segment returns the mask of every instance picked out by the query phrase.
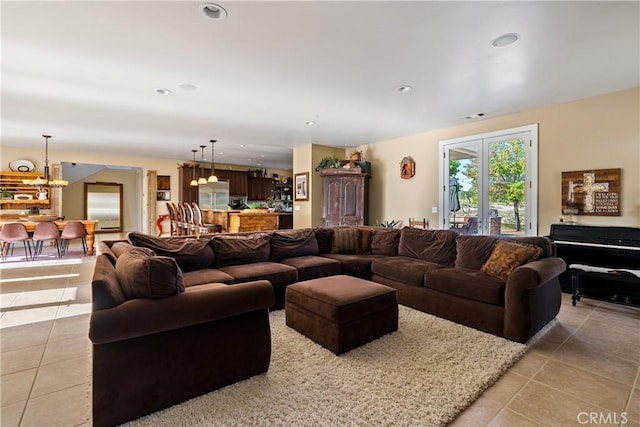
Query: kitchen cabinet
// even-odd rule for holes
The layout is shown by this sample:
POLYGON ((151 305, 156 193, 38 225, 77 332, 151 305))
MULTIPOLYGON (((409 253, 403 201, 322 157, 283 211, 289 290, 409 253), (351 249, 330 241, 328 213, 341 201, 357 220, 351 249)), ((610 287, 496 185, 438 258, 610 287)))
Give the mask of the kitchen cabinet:
POLYGON ((271 197, 271 178, 264 178, 248 177, 248 200, 261 200, 263 201, 271 197))
MULTIPOLYGON (((194 174, 194 167, 180 167, 179 170, 179 179, 180 187, 179 200, 182 202, 193 203, 191 202, 199 203, 199 191, 197 186, 193 187, 190 184, 193 178, 194 174)), ((200 170, 196 166, 195 170, 195 174, 196 180, 199 176, 200 170)))
POLYGON ((243 171, 229 171, 229 191, 230 195, 248 195, 248 179, 247 172, 243 171))
POLYGON ((328 227, 346 225, 363 225, 367 222, 368 184, 369 175, 365 173, 361 173, 359 168, 355 169, 325 169, 320 172, 322 183, 322 218, 323 226, 328 227))

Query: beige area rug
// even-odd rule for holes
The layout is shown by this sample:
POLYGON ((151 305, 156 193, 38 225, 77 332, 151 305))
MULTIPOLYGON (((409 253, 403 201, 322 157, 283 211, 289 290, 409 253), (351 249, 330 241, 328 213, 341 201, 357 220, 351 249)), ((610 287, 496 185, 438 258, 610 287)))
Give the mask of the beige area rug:
POLYGON ((338 357, 285 325, 284 309, 271 314, 272 341, 272 361, 268 372, 128 423, 133 426, 373 426, 377 425, 442 426, 450 422, 525 353, 525 346, 405 307, 400 305, 399 330, 338 357))

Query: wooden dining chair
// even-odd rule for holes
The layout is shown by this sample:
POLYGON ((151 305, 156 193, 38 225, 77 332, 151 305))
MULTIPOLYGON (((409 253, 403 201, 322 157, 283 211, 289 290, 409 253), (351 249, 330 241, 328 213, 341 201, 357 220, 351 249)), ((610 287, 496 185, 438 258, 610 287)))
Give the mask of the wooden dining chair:
POLYGON ((418 228, 428 229, 429 227, 428 219, 424 218, 421 220, 414 218, 409 218, 409 227, 418 228))

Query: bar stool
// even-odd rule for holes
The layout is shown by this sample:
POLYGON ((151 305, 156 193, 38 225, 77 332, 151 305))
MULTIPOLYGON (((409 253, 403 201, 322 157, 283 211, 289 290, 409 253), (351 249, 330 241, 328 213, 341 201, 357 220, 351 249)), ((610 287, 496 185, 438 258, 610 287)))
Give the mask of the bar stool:
POLYGON ((53 222, 39 222, 36 226, 32 237, 33 243, 33 259, 41 254, 43 247, 43 243, 46 241, 50 241, 54 242, 58 256, 61 257, 61 250, 59 242, 60 238, 60 232, 57 225, 53 222))
POLYGON ((84 254, 85 256, 87 251, 86 236, 87 234, 83 223, 78 221, 73 221, 71 222, 67 222, 64 226, 61 235, 61 251, 62 255, 66 255, 69 245, 69 240, 81 239, 84 254))
POLYGON ((24 246, 25 256, 27 260, 32 257, 31 240, 24 224, 18 223, 8 223, 3 225, 0 231, 1 259, 5 261, 10 248, 12 256, 13 254, 14 243, 22 241, 24 246))

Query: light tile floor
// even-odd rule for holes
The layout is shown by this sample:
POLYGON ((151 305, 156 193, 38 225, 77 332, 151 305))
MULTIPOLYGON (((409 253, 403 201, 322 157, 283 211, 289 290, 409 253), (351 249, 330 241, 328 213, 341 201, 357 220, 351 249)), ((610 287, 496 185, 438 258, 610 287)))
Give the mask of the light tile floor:
MULTIPOLYGON (((471 426, 578 426, 591 425, 640 426, 640 309, 582 298, 577 307, 572 307, 569 295, 565 294, 557 323, 528 353, 451 424, 456 427, 471 426)), ((0 363, 0 423, 1 427, 20 426, 91 426, 90 387, 91 360, 90 342, 87 336, 90 307, 90 284, 95 258, 72 256, 70 263, 28 262, 3 263, 0 267, 0 363)), ((102 238, 115 238, 111 235, 102 238)))

